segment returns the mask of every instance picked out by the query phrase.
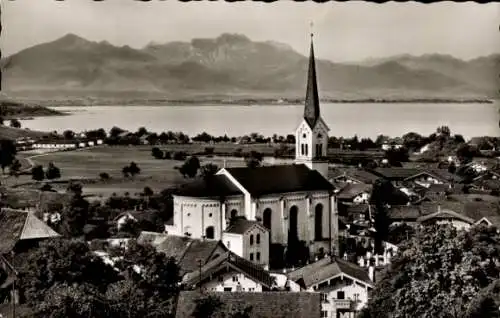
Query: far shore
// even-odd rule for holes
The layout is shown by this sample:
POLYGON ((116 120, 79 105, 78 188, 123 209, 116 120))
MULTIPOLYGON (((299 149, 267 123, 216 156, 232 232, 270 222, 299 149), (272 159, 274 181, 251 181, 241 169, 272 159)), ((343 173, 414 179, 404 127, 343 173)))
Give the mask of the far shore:
MULTIPOLYGON (((88 99, 42 100, 36 100, 37 104, 45 107, 80 106, 148 106, 219 106, 223 105, 234 106, 280 106, 303 105, 304 100, 300 99, 254 99, 250 98, 238 99, 157 99, 103 99, 99 98, 95 99, 90 98, 88 99)), ((366 99, 322 99, 321 103, 359 103, 374 104, 383 103, 416 104, 491 104, 495 101, 490 99, 475 98, 457 99, 435 98, 389 99, 379 98, 368 98, 366 99)))

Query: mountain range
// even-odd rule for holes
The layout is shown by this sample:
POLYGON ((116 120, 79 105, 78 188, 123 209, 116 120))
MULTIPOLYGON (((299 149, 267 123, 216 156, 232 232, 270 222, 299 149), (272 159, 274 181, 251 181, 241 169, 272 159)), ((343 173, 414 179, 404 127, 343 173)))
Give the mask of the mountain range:
MULTIPOLYGON (((89 41, 72 33, 54 41, 36 45, 4 58, 0 62, 2 73, 2 90, 9 95, 54 97, 69 96, 88 96, 167 98, 180 98, 190 96, 261 96, 281 98, 286 97, 302 98, 305 91, 308 57, 300 54, 285 44, 271 41, 257 42, 239 34, 224 34, 212 39, 194 39, 189 42, 152 43, 139 50, 126 46, 115 46, 105 41, 99 42, 89 41)), ((379 59, 371 59, 357 63, 336 63, 325 60, 316 61, 321 98, 355 99, 361 98, 495 98, 500 82, 498 77, 500 53, 465 61, 448 55, 431 54, 420 56, 402 55, 379 59)))

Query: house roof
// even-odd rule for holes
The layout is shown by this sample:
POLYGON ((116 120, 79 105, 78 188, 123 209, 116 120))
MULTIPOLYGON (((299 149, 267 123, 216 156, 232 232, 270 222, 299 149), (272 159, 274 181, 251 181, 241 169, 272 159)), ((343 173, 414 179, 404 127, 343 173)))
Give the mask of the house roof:
POLYGON ((344 199, 348 200, 354 198, 360 194, 367 192, 370 193, 372 189, 372 185, 362 183, 358 184, 356 184, 350 183, 345 186, 338 192, 337 197, 340 199, 344 199))
POLYGON ((212 240, 207 240, 193 239, 185 236, 167 235, 163 236, 157 233, 149 232, 141 232, 137 241, 140 244, 150 244, 154 246, 158 252, 164 253, 168 257, 174 258, 178 264, 182 273, 185 273, 193 271, 199 268, 199 259, 204 264, 210 260, 214 256, 216 249, 221 249, 222 252, 226 252, 227 248, 220 241, 212 240))
POLYGON ((6 253, 10 252, 18 241, 32 239, 43 239, 61 236, 42 221, 37 218, 32 213, 24 211, 5 208, 0 210, 0 223, 2 226, 2 231, 0 231, 0 253, 6 253))
POLYGON ((226 196, 242 194, 242 192, 224 175, 215 175, 208 178, 200 178, 194 181, 184 184, 177 188, 175 194, 177 195, 195 197, 211 197, 226 196))
POLYGON ((248 191, 254 196, 279 193, 285 193, 307 191, 318 191, 322 190, 327 191, 333 190, 333 185, 316 170, 312 170, 302 164, 284 165, 266 166, 255 168, 242 167, 232 168, 226 168, 226 171, 232 176, 248 191))
POLYGON ((373 184, 376 180, 380 178, 380 177, 370 172, 363 169, 355 168, 337 168, 329 170, 329 178, 337 179, 344 176, 362 183, 373 184))
POLYGON ((459 213, 475 220, 479 220, 483 217, 494 216, 500 215, 500 198, 489 195, 477 195, 471 194, 467 195, 463 194, 454 194, 449 196, 449 199, 435 202, 422 202, 420 205, 422 209, 427 211, 426 215, 437 211, 439 206, 443 209, 448 209, 459 213))
POLYGON ((196 286, 200 281, 211 277, 222 269, 230 268, 243 274, 255 281, 261 284, 267 288, 271 288, 274 282, 274 278, 269 273, 261 267, 229 251, 221 255, 220 255, 202 266, 200 276, 200 270, 199 265, 192 271, 187 273, 183 278, 183 283, 187 286, 196 286))
POLYGON ((226 228, 225 232, 237 234, 243 234, 247 232, 250 229, 255 226, 258 226, 259 228, 267 231, 267 229, 258 222, 254 221, 247 220, 244 218, 236 218, 235 220, 231 221, 231 223, 227 229, 226 228))
POLYGON ((411 177, 423 172, 423 171, 419 169, 409 168, 392 167, 388 168, 380 168, 372 169, 371 171, 377 175, 381 177, 385 178, 389 180, 404 180, 411 177))
POLYGON ((488 217, 484 217, 477 221, 476 222, 475 224, 479 224, 483 222, 486 222, 491 225, 496 227, 496 228, 500 229, 500 216, 490 216, 488 217))
POLYGON ((208 292, 201 293, 198 291, 182 291, 179 296, 176 308, 176 318, 192 317, 195 310, 197 301, 208 296, 214 296, 219 298, 225 308, 211 317, 218 318, 226 317, 228 313, 246 308, 247 306, 251 307, 250 317, 255 318, 305 318, 320 317, 321 313, 321 301, 319 293, 299 292, 261 292, 257 293, 251 292, 224 292, 226 293, 208 292))
POLYGON ((388 209, 388 214, 389 218, 393 221, 400 221, 415 222, 419 217, 432 212, 427 212, 422 210, 420 206, 406 205, 398 205, 392 206, 388 209))
POLYGON ((417 222, 425 222, 430 220, 445 219, 449 219, 451 218, 460 220, 470 224, 471 224, 475 223, 473 219, 448 209, 444 209, 437 212, 417 218, 417 222))
POLYGON ((301 281, 305 285, 304 287, 308 288, 314 285, 342 274, 347 275, 372 287, 372 282, 369 278, 367 271, 357 265, 338 258, 325 257, 325 258, 311 264, 305 266, 289 273, 288 278, 296 282, 301 281))

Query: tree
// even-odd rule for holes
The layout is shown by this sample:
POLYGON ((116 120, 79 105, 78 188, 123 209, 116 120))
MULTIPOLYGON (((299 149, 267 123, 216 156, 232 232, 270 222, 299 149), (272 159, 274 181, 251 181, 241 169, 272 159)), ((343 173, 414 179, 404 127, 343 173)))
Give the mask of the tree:
POLYGON ((14 161, 15 160, 15 156, 17 153, 16 147, 13 141, 11 140, 0 140, 0 163, 2 170, 3 174, 5 168, 10 166, 14 161))
POLYGON ((163 151, 162 151, 157 147, 153 147, 152 150, 152 156, 156 159, 163 159, 163 151))
POLYGON ((67 187, 67 192, 71 193, 74 195, 81 196, 83 191, 82 185, 79 183, 70 182, 67 187))
POLYGON ((75 133, 71 130, 65 130, 63 133, 64 138, 70 140, 74 138, 75 137, 75 133))
POLYGON ((104 181, 107 180, 111 179, 110 178, 109 174, 105 172, 103 172, 99 174, 99 178, 104 181))
POLYGON ((252 150, 249 155, 246 156, 245 159, 247 166, 247 167, 254 168, 260 167, 262 163, 263 158, 263 154, 259 152, 255 151, 252 150))
POLYGON ((403 147, 397 148, 392 147, 385 152, 385 156, 391 166, 401 166, 402 161, 403 162, 408 162, 409 160, 409 153, 407 148, 403 147))
POLYGON ((57 167, 51 162, 48 165, 48 167, 46 173, 46 178, 50 180, 60 178, 61 176, 60 169, 57 167))
POLYGON ((111 128, 109 134, 111 138, 117 138, 120 134, 124 132, 126 130, 124 130, 120 128, 115 126, 111 128))
POLYGON ((78 237, 83 235, 83 229, 88 220, 89 210, 89 202, 80 195, 74 193, 71 199, 65 206, 61 217, 62 219, 60 232, 67 237, 78 237))
POLYGON ((206 179, 216 174, 219 169, 217 165, 211 163, 207 163, 209 164, 206 164, 201 167, 201 171, 200 173, 202 177, 206 179))
POLYGON ((37 181, 41 181, 44 180, 45 176, 45 173, 42 166, 40 165, 35 165, 31 170, 32 179, 37 181))
POLYGON ((11 165, 9 169, 9 174, 12 176, 18 177, 20 172, 21 164, 19 161, 20 160, 15 159, 11 165))
POLYGON ((131 162, 129 166, 129 173, 133 176, 140 173, 141 170, 135 162, 131 162))
POLYGON ((122 172, 123 176, 127 178, 130 174, 130 166, 128 165, 122 168, 122 172))
POLYGON ((387 206, 392 200, 392 193, 394 193, 394 188, 390 181, 383 179, 377 179, 374 183, 372 188, 372 192, 370 198, 371 203, 375 205, 374 227, 376 231, 374 236, 375 240, 375 252, 379 253, 383 252, 382 242, 388 239, 389 232, 390 220, 388 214, 388 210, 387 206))
POLYGON ((194 178, 197 174, 197 173, 200 168, 200 162, 197 156, 190 156, 184 163, 180 168, 179 170, 181 174, 185 177, 194 178))
MULTIPOLYGON (((500 268, 494 263, 500 256, 500 235, 494 227, 474 226, 468 231, 458 231, 450 225, 423 226, 410 242, 400 245, 398 253, 391 260, 391 264, 375 287, 372 297, 364 311, 362 317, 475 317, 464 315, 473 304, 489 302, 480 293, 499 278, 500 268)), ((482 306, 473 306, 477 308, 482 306)))
POLYGON ((465 143, 463 143, 456 149, 456 154, 461 163, 466 163, 471 162, 474 157, 476 154, 476 150, 471 146, 465 143))
POLYGON ((21 124, 19 120, 17 119, 11 119, 10 122, 10 127, 17 128, 21 128, 21 124))

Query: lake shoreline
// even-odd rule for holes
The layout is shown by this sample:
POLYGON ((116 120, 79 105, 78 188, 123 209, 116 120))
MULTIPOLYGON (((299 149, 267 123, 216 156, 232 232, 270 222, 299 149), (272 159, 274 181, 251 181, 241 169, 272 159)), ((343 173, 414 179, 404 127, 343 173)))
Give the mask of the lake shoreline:
MULTIPOLYGON (((162 99, 138 99, 130 100, 108 99, 98 99, 94 100, 55 100, 37 101, 38 104, 47 107, 69 107, 73 106, 77 107, 100 106, 196 106, 247 106, 284 106, 303 105, 304 100, 300 99, 236 99, 232 100, 224 99, 162 99)), ((495 101, 491 99, 472 98, 470 99, 441 99, 437 98, 419 99, 374 99, 369 98, 365 99, 321 99, 321 103, 340 104, 436 104, 491 104, 495 101)))

